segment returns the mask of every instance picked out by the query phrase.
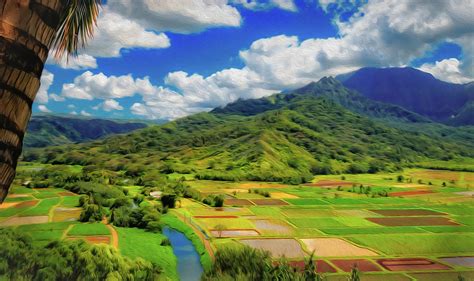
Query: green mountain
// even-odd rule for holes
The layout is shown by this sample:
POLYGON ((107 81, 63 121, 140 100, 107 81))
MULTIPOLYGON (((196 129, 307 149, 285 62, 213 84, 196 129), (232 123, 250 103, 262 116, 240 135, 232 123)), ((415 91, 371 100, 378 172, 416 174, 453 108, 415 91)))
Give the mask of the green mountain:
POLYGON ((92 119, 64 117, 48 115, 42 116, 33 116, 29 123, 24 142, 24 147, 43 147, 53 145, 59 145, 71 143, 75 143, 89 141, 113 134, 126 133, 138 129, 146 127, 146 124, 137 122, 122 122, 100 119, 92 119))
POLYGON ((131 133, 83 144, 53 147, 32 151, 24 156, 28 160, 39 160, 43 162, 88 165, 113 171, 123 171, 130 176, 146 176, 160 172, 192 173, 202 179, 286 181, 295 183, 308 180, 315 174, 376 172, 382 170, 392 170, 421 161, 432 159, 444 160, 462 157, 474 157, 474 148, 472 144, 436 136, 429 136, 419 132, 411 132, 388 126, 383 120, 413 120, 417 122, 425 122, 422 117, 395 106, 369 102, 343 87, 335 79, 324 79, 287 95, 277 95, 251 102, 250 111, 240 104, 249 102, 242 101, 210 113, 201 113, 159 126, 152 126, 131 133), (370 115, 385 119, 369 118, 370 115), (347 107, 338 103, 345 103, 347 107))

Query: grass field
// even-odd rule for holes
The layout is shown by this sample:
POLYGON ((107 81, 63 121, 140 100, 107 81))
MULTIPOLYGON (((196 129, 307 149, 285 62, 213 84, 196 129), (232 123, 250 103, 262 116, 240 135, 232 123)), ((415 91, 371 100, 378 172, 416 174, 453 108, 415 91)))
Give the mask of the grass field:
POLYGON ((82 223, 80 224, 76 224, 71 228, 67 234, 67 235, 72 236, 80 236, 99 235, 110 235, 110 231, 106 226, 105 224, 99 223, 82 223))
POLYGON ((166 238, 164 235, 156 233, 148 232, 142 229, 132 228, 122 228, 118 227, 117 230, 119 238, 119 250, 124 255, 133 258, 137 258, 137 257, 145 259, 155 263, 162 268, 166 276, 173 280, 178 280, 176 269, 177 268, 176 261, 173 254, 172 248, 169 246, 161 246, 161 241, 166 238))

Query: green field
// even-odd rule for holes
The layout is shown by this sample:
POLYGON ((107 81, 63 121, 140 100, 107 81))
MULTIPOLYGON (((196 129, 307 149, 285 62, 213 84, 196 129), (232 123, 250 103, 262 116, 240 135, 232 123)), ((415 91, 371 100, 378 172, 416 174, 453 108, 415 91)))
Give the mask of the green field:
POLYGON ((116 228, 119 236, 119 250, 123 255, 135 258, 139 257, 155 263, 162 268, 166 276, 173 280, 178 280, 176 269, 176 259, 170 246, 160 246, 161 242, 165 237, 164 235, 155 233, 147 232, 145 230, 134 228, 116 228))

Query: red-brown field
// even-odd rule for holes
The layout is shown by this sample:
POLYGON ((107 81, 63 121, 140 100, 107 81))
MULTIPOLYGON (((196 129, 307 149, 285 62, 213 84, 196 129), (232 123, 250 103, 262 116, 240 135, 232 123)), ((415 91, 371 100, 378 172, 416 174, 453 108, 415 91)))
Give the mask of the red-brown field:
POLYGON ((257 230, 253 229, 228 229, 220 231, 218 230, 212 229, 214 230, 210 230, 212 235, 215 237, 229 238, 236 237, 238 237, 259 236, 260 234, 257 230))
POLYGON ((324 187, 330 187, 347 186, 352 186, 356 183, 352 182, 343 181, 329 180, 320 180, 319 182, 313 183, 304 184, 305 186, 324 187))
POLYGON ((253 248, 260 249, 265 251, 269 251, 273 257, 282 257, 284 256, 288 258, 301 258, 306 255, 297 241, 293 239, 285 239, 244 239, 240 240, 240 242, 253 248))
POLYGON ((225 205, 234 206, 249 206, 254 205, 253 203, 246 199, 237 199, 231 198, 233 199, 225 199, 224 202, 225 205))
POLYGON ((366 272, 370 272, 381 271, 381 270, 377 265, 370 261, 365 259, 349 259, 351 260, 343 259, 339 259, 335 260, 330 260, 331 262, 332 263, 345 272, 350 272, 354 266, 358 266, 356 267, 361 271, 366 272))
POLYGON ((49 216, 27 216, 23 217, 11 217, 8 219, 0 223, 0 226, 14 226, 19 225, 36 224, 47 223, 49 218, 47 217, 49 216))
POLYGON ((385 216, 390 216, 388 217, 395 216, 440 216, 447 215, 446 213, 442 213, 430 210, 422 209, 386 209, 384 210, 369 210, 372 212, 385 216))
POLYGON ((228 218, 234 219, 238 218, 238 216, 226 215, 219 216, 215 215, 197 215, 199 216, 194 216, 194 218, 202 219, 215 218, 221 219, 228 218))
POLYGON ((93 244, 110 244, 110 237, 108 236, 83 236, 79 237, 67 237, 68 240, 76 240, 83 239, 87 242, 93 244))
POLYGON ((22 208, 31 207, 35 206, 38 202, 38 200, 31 200, 33 201, 28 201, 22 202, 14 206, 16 208, 22 208))
POLYGON ((278 199, 252 199, 252 202, 257 205, 262 206, 275 206, 290 205, 286 202, 278 199))
POLYGON ((443 264, 441 264, 436 262, 428 259, 422 258, 403 258, 399 259, 384 259, 376 260, 379 264, 388 270, 393 271, 413 271, 434 270, 448 270, 452 268, 448 266, 443 264))
POLYGON ((409 196, 419 195, 435 193, 433 191, 427 190, 413 190, 415 191, 411 191, 393 192, 389 193, 389 196, 392 197, 409 196))
POLYGON ((383 217, 381 218, 366 218, 370 221, 383 226, 444 226, 449 225, 447 226, 460 225, 446 217, 383 217))

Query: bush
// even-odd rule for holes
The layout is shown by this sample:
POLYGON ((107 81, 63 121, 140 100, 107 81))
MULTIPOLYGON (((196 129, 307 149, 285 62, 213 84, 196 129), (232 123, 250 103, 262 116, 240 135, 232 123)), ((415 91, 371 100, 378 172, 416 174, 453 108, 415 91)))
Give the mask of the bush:
POLYGON ((103 245, 91 245, 81 240, 77 241, 55 241, 41 247, 32 243, 31 237, 15 230, 7 229, 0 229, 0 254, 2 258, 0 262, 0 279, 11 280, 112 280, 118 280, 121 275, 126 280, 158 280, 161 269, 149 262, 142 259, 132 260, 123 256, 116 250, 109 246, 103 245))

